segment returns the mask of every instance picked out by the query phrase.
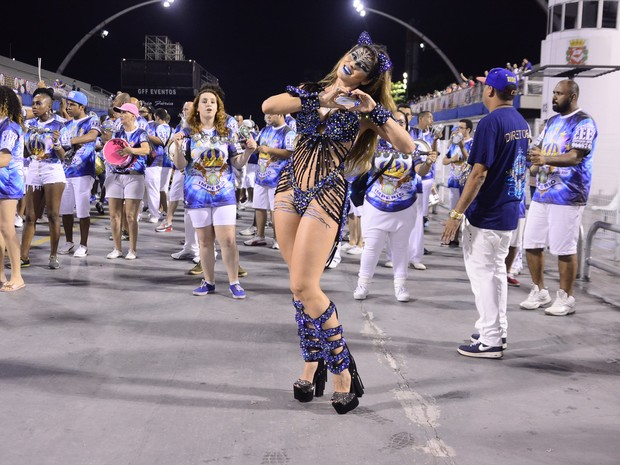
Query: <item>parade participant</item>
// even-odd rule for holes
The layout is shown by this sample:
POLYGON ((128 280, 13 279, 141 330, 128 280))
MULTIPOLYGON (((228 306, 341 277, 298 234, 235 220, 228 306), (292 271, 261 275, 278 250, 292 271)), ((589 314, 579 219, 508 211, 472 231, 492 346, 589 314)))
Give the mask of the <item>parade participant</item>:
MULTIPOLYGON (((364 239, 364 248, 361 256, 358 283, 353 295, 356 300, 364 300, 368 296, 370 283, 379 259, 388 237, 392 248, 395 252, 392 259, 393 264, 394 290, 396 299, 401 302, 409 302, 410 296, 406 288, 408 269, 408 242, 416 218, 413 212, 417 188, 416 175, 423 176, 428 173, 436 159, 436 153, 429 157, 401 153, 393 149, 388 142, 381 140, 374 157, 371 175, 376 179, 366 194, 362 219, 362 232, 364 239), (378 178, 373 174, 385 169, 378 178)), ((407 119, 404 113, 398 111, 393 115, 396 121, 405 129, 407 119)))
POLYGON ((165 206, 163 211, 167 211, 166 198, 166 190, 170 178, 171 162, 165 150, 171 135, 171 127, 165 122, 167 114, 165 109, 161 108, 155 111, 155 121, 149 121, 147 129, 149 140, 154 150, 152 154, 152 159, 146 168, 145 179, 146 197, 149 214, 149 222, 154 223, 158 223, 161 216, 160 207, 163 201, 165 206))
MULTIPOLYGON (((260 131, 257 141, 258 160, 253 198, 253 207, 255 211, 257 232, 254 238, 244 241, 244 244, 249 246, 266 245, 265 236, 265 229, 267 221, 267 210, 271 211, 273 216, 275 191, 282 172, 292 154, 296 133, 285 124, 284 115, 272 115, 266 114, 265 118, 267 126, 260 131)), ((274 246, 277 246, 277 240, 274 235, 274 246)))
POLYGON ((0 86, 0 292, 10 292, 18 290, 25 286, 21 273, 19 242, 15 229, 14 224, 18 200, 24 196, 25 190, 25 184, 23 172, 23 154, 24 142, 22 125, 22 110, 20 102, 14 92, 6 86, 0 86), (5 268, 5 249, 7 250, 11 268, 11 280, 7 279, 5 268))
POLYGON ((483 103, 490 113, 479 122, 468 160, 472 168, 456 207, 451 211, 442 236, 442 243, 449 244, 456 236, 463 219, 463 250, 465 265, 479 315, 476 325, 478 338, 469 345, 461 345, 457 351, 463 356, 484 358, 501 358, 503 354, 503 341, 507 336, 507 283, 505 259, 507 255, 513 230, 517 228, 519 217, 519 206, 524 194, 526 173, 526 156, 530 133, 527 123, 513 106, 518 87, 517 77, 511 72, 500 68, 491 69, 486 78, 479 78, 484 84, 482 92, 483 103))
POLYGON ((60 207, 65 234, 66 242, 59 250, 59 254, 67 254, 74 249, 73 236, 74 214, 75 209, 80 227, 80 244, 74 253, 74 257, 85 257, 88 252, 87 246, 90 224, 90 196, 95 177, 95 143, 100 134, 100 126, 98 117, 87 115, 85 110, 88 103, 86 95, 78 91, 71 91, 67 96, 67 113, 72 119, 65 123, 65 137, 61 138, 62 153, 67 184, 62 196, 60 207))
POLYGON ((412 153, 415 146, 409 135, 390 116, 395 106, 390 93, 391 77, 391 63, 384 48, 373 44, 365 31, 356 45, 343 56, 329 74, 319 84, 307 83, 299 87, 288 87, 287 92, 267 98, 262 107, 263 113, 276 114, 296 113, 298 136, 291 163, 283 173, 276 192, 275 211, 277 235, 283 256, 288 265, 303 357, 306 363, 302 375, 294 384, 294 397, 303 402, 311 400, 315 394, 322 395, 326 373, 325 366, 334 374, 334 391, 331 403, 337 412, 343 414, 355 408, 364 390, 354 362, 343 337, 335 306, 320 288, 320 278, 338 240, 348 195, 345 168, 348 174, 366 171, 375 148, 377 134, 390 142, 402 153, 412 153))
POLYGON ((26 182, 27 187, 25 196, 26 212, 26 218, 22 234, 21 252, 22 268, 30 265, 29 253, 35 232, 35 225, 38 214, 41 210, 41 202, 45 201, 49 221, 50 241, 49 269, 56 269, 60 267, 57 255, 58 246, 60 235, 60 217, 59 212, 62 195, 65 188, 66 179, 62 164, 62 147, 59 139, 65 131, 63 122, 59 121, 52 112, 53 90, 46 88, 39 88, 34 91, 32 109, 35 118, 25 121, 26 130, 25 143, 26 156, 31 157, 26 182))
MULTIPOLYGON (((470 165, 466 163, 473 143, 473 138, 470 136, 473 129, 473 124, 471 120, 467 119, 461 119, 451 138, 451 145, 441 163, 445 166, 450 165, 450 173, 448 179, 447 185, 449 192, 449 206, 450 210, 454 209, 457 203, 466 180, 470 165)), ((457 237, 450 245, 452 247, 459 247, 459 241, 457 237)))
POLYGON ((592 178, 592 161, 598 133, 596 125, 591 116, 581 110, 578 105, 579 89, 577 83, 571 80, 563 80, 558 83, 553 91, 552 108, 558 114, 549 119, 534 145, 529 157, 532 164, 532 172, 537 175, 537 187, 529 209, 524 236, 524 246, 533 283, 532 289, 527 299, 519 305, 524 309, 535 309, 550 302, 551 298, 544 284, 544 249, 548 247, 551 254, 558 256, 560 286, 553 305, 545 310, 547 315, 564 316, 575 312, 575 300, 572 294, 578 268, 577 247, 582 216, 588 199, 592 178))
POLYGON ((218 88, 206 85, 199 91, 193 103, 193 109, 188 119, 189 127, 189 135, 184 131, 179 132, 173 136, 174 144, 171 149, 175 166, 185 170, 184 197, 187 210, 198 236, 200 259, 204 277, 199 287, 193 290, 193 294, 198 296, 215 293, 214 267, 215 263, 214 245, 216 238, 221 247, 222 259, 227 271, 230 291, 234 299, 242 299, 247 296, 238 279, 239 259, 235 236, 236 218, 236 203, 233 167, 240 169, 256 148, 256 142, 252 139, 247 140, 247 147, 243 153, 239 153, 236 146, 237 138, 237 125, 233 118, 226 115, 222 99, 218 88))
MULTIPOLYGON (((132 159, 125 167, 111 166, 105 185, 108 197, 112 235, 115 247, 107 256, 108 260, 123 257, 121 242, 121 218, 123 214, 123 203, 125 207, 125 215, 127 220, 130 246, 124 259, 131 260, 136 259, 138 228, 138 217, 140 204, 144 194, 144 178, 147 157, 150 152, 150 148, 146 131, 137 127, 138 108, 134 104, 126 103, 119 107, 114 107, 114 111, 120 113, 121 129, 114 132, 113 137, 126 140, 130 145, 122 149, 121 154, 132 159)), ((109 135, 104 134, 104 140, 108 139, 109 135)))

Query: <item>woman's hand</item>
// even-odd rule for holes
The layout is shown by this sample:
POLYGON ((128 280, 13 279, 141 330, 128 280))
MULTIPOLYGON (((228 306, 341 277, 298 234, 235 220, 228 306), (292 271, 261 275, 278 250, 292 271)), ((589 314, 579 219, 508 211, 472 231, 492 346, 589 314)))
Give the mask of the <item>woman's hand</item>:
POLYGON ((327 108, 345 108, 335 102, 335 98, 347 92, 340 88, 329 86, 323 91, 319 94, 319 103, 320 107, 327 108))
POLYGON ((364 92, 358 89, 355 89, 350 92, 350 95, 355 96, 359 100, 359 104, 354 107, 355 111, 366 113, 371 112, 375 108, 377 104, 371 96, 364 92))
POLYGON ((128 146, 129 147, 125 147, 119 151, 120 154, 126 156, 130 156, 134 154, 133 149, 132 147, 128 146))
POLYGON ((52 140, 54 144, 58 143, 60 136, 60 131, 56 130, 52 132, 52 140))
POLYGON ((257 143, 251 135, 245 142, 246 149, 251 150, 252 152, 256 151, 257 147, 258 147, 257 143))

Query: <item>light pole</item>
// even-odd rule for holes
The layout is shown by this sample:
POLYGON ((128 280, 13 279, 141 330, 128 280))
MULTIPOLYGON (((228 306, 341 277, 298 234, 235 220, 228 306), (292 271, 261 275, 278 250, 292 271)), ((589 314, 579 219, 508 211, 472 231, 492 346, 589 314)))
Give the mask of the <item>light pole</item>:
POLYGON ((461 76, 454 65, 437 45, 421 32, 413 27, 409 24, 393 16, 378 10, 370 8, 364 6, 360 0, 354 0, 353 5, 362 18, 369 12, 383 16, 396 22, 411 31, 418 36, 431 48, 436 51, 450 69, 458 83, 462 80, 461 76))
MULTIPOLYGON (((86 41, 95 34, 102 28, 117 18, 135 9, 155 3, 161 3, 166 8, 170 7, 175 0, 168 0, 164 1, 160 0, 150 0, 127 8, 113 15, 100 23, 90 31, 74 46, 61 63, 56 72, 58 74, 62 74, 64 70, 73 57, 86 41)), ((109 31, 103 30, 102 37, 106 37, 109 31)))

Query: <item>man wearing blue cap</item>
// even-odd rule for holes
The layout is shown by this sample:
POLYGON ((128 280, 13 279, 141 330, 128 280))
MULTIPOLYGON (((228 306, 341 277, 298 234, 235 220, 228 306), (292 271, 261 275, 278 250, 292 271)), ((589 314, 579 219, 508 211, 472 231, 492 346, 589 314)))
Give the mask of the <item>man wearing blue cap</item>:
POLYGON ((89 101, 84 93, 77 91, 71 91, 67 96, 67 112, 72 119, 66 122, 66 136, 61 138, 61 144, 65 152, 64 167, 67 184, 62 196, 60 208, 66 238, 66 242, 59 250, 58 254, 68 254, 74 249, 73 236, 74 208, 80 224, 80 244, 74 253, 74 257, 85 257, 88 251, 87 245, 90 223, 90 195, 95 176, 95 142, 100 133, 100 122, 96 116, 90 116, 86 114, 86 107, 89 101))
POLYGON ((463 250, 465 264, 479 315, 476 325, 477 332, 471 336, 471 345, 461 345, 458 349, 460 355, 483 358, 501 358, 506 344, 507 320, 506 316, 507 298, 507 275, 504 261, 508 253, 512 231, 517 228, 519 217, 519 204, 524 194, 526 175, 526 158, 530 135, 529 126, 513 106, 513 100, 517 93, 517 77, 509 70, 494 67, 485 78, 478 78, 483 84, 483 103, 490 113, 479 122, 468 160, 472 168, 460 198, 455 207, 450 213, 442 238, 442 243, 447 244, 456 237, 460 225, 463 221, 463 250))

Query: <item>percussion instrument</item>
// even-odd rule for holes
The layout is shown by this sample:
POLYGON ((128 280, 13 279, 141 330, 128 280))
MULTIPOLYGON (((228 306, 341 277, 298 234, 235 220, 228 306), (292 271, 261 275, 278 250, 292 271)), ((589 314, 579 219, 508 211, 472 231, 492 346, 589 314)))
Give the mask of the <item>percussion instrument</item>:
POLYGON ((131 164, 134 156, 120 154, 121 150, 129 146, 129 144, 126 140, 119 138, 112 138, 103 146, 103 155, 105 159, 111 166, 119 168, 124 168, 131 164))

